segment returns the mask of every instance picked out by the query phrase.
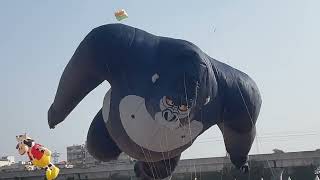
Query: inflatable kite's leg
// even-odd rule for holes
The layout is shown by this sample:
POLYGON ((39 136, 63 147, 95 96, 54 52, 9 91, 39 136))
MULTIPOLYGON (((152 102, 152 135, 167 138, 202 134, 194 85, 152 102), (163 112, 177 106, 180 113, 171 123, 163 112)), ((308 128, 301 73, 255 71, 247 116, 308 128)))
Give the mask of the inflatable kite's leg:
POLYGON ((100 110, 95 117, 92 122, 89 129, 87 137, 87 148, 89 153, 95 158, 102 161, 108 161, 117 159, 121 152, 122 152, 115 143, 110 136, 105 125, 102 114, 102 110, 100 110))
POLYGON ((51 175, 52 172, 50 168, 48 167, 46 167, 46 176, 47 180, 52 180, 51 175))
POLYGON ((57 124, 63 121, 68 115, 85 96, 105 80, 102 74, 101 66, 97 64, 97 61, 93 58, 90 42, 89 34, 80 44, 76 51, 67 65, 61 77, 54 101, 51 106, 48 112, 48 121, 50 128, 54 128, 57 124))
POLYGON ((173 158, 160 161, 156 162, 145 162, 139 161, 135 163, 134 169, 135 173, 138 178, 142 178, 143 180, 162 179, 163 179, 170 176, 172 174, 176 167, 180 159, 180 155, 178 156, 173 158))
POLYGON ((218 125, 223 134, 225 146, 227 151, 230 156, 231 161, 237 168, 243 170, 241 171, 247 172, 248 170, 248 166, 247 162, 248 158, 248 154, 250 150, 255 137, 256 131, 255 127, 252 128, 251 131, 247 132, 238 132, 227 125, 223 123, 218 124, 218 125))
POLYGON ((54 165, 52 163, 50 169, 51 167, 51 179, 56 179, 59 173, 60 169, 54 165))

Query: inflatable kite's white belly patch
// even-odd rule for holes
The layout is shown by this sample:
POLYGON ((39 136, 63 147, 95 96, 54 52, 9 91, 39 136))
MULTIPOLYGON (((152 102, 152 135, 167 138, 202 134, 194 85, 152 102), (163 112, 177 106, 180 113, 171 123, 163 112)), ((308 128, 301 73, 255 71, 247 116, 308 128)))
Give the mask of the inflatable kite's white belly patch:
POLYGON ((164 121, 159 119, 162 118, 161 112, 156 113, 156 120, 150 115, 146 108, 144 98, 137 96, 133 95, 129 95, 122 99, 119 106, 120 116, 122 124, 126 132, 131 139, 137 144, 149 150, 157 152, 165 152, 173 150, 178 148, 188 143, 201 133, 203 127, 202 123, 196 121, 192 121, 190 125, 186 125, 182 127, 172 128, 163 123, 164 121))
MULTIPOLYGON (((167 152, 178 148, 187 144, 197 136, 200 134, 203 129, 202 123, 194 120, 191 123, 181 127, 172 128, 170 125, 163 123, 167 121, 162 120, 161 112, 156 113, 156 120, 150 115, 146 108, 144 98, 134 95, 128 95, 121 100, 119 106, 120 118, 124 129, 127 134, 133 142, 142 147, 149 150, 156 152, 167 152)), ((107 123, 109 114, 110 102, 111 90, 109 90, 104 99, 103 114, 105 122, 107 123)))

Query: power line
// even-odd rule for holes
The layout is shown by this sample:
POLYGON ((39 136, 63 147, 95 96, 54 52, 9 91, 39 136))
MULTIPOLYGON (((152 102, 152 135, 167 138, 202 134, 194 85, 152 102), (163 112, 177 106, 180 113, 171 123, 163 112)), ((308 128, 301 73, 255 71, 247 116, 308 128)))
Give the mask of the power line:
MULTIPOLYGON (((264 141, 272 140, 279 141, 298 140, 296 139, 285 139, 287 138, 298 137, 315 136, 319 135, 320 137, 320 133, 306 133, 302 134, 302 133, 300 134, 293 134, 275 135, 269 135, 261 136, 257 137, 257 139, 264 141)), ((202 139, 199 141, 195 141, 194 144, 208 143, 213 142, 222 142, 224 141, 222 137, 223 136, 217 136, 215 137, 202 139)))

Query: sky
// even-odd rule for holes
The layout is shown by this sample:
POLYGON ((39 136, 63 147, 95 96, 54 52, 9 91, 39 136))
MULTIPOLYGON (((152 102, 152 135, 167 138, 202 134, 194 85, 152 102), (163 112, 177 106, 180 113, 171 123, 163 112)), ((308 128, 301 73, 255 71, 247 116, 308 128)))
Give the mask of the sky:
MULTIPOLYGON (((197 1, 171 0, 154 1, 144 0, 131 1, 119 0, 115 1, 109 0, 67 0, 48 1, 38 0, 31 1, 3 0, 0 3, 0 139, 0 155, 12 155, 21 160, 15 148, 16 143, 15 136, 27 132, 31 137, 51 150, 61 153, 60 160, 66 160, 66 146, 84 143, 90 123, 101 107, 103 98, 110 86, 106 81, 85 98, 68 117, 65 121, 50 131, 47 122, 47 111, 54 98, 59 80, 65 66, 81 41, 89 31, 100 25, 117 22, 114 16, 114 11, 124 8, 130 17, 120 22, 146 31, 158 35, 191 41, 212 57, 230 65, 250 75, 258 85, 263 102, 257 124, 257 137, 249 154, 271 153, 273 149, 277 148, 287 152, 298 151, 308 151, 320 148, 319 115, 320 90, 319 79, 320 55, 319 49, 320 35, 319 12, 320 0, 275 0, 261 1, 249 0, 235 1, 201 0, 197 1)), ((214 126, 197 139, 193 146, 182 154, 182 158, 194 158, 224 156, 225 150, 221 134, 217 127, 214 126)))

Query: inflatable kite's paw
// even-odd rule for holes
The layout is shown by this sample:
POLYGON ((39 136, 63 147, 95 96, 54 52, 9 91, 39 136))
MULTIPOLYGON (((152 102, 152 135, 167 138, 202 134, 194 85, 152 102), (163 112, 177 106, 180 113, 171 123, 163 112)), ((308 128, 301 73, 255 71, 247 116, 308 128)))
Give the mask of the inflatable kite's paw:
POLYGON ((46 171, 46 176, 47 180, 52 180, 51 175, 52 177, 52 171, 48 168, 46 171))
POLYGON ((248 156, 241 156, 235 155, 237 156, 230 154, 230 159, 232 163, 233 163, 236 168, 237 169, 241 170, 243 168, 241 167, 245 168, 243 167, 248 166, 248 156))
POLYGON ((56 125, 56 124, 53 119, 53 112, 51 111, 54 111, 50 108, 48 112, 48 124, 50 129, 54 129, 56 125))
POLYGON ((52 179, 56 179, 59 173, 60 169, 57 167, 55 165, 51 171, 51 177, 52 179))
POLYGON ((248 163, 244 164, 243 166, 241 166, 239 170, 240 170, 240 172, 244 174, 248 173, 250 169, 248 163))
POLYGON ((48 111, 48 124, 50 129, 54 129, 56 126, 57 125, 64 120, 63 116, 60 115, 59 112, 58 112, 54 109, 53 105, 51 105, 48 111))

